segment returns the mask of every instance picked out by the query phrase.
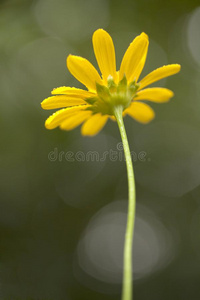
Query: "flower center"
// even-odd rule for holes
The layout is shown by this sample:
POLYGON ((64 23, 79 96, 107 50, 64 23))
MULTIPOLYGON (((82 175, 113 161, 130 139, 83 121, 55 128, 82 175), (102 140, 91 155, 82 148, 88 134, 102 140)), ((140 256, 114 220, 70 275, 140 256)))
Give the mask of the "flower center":
POLYGON ((107 80, 107 86, 96 83, 96 87, 97 95, 94 97, 85 99, 88 103, 92 105, 89 109, 93 111, 93 113, 102 113, 103 115, 107 114, 110 115, 114 115, 113 111, 114 107, 118 106, 122 106, 123 110, 127 108, 131 103, 131 102, 136 94, 136 92, 139 86, 134 81, 128 84, 125 75, 123 78, 118 84, 115 83, 112 77, 113 76, 109 76, 107 80))

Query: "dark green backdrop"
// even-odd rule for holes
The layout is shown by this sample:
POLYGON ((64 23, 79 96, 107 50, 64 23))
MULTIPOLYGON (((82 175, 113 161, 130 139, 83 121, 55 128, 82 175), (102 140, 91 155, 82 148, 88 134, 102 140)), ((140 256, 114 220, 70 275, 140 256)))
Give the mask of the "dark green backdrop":
POLYGON ((176 95, 168 104, 152 104, 157 117, 150 125, 141 125, 128 117, 124 118, 134 161, 137 190, 137 215, 134 254, 135 283, 134 290, 136 300, 184 300, 200 298, 200 109, 200 9, 198 0, 131 0, 127 1, 109 0, 45 0, 31 1, 10 0, 0 2, 0 120, 1 136, 0 159, 1 163, 0 198, 0 299, 5 300, 101 300, 120 299, 122 258, 122 248, 127 205, 127 189, 126 172, 118 129, 115 123, 110 121, 99 135, 93 138, 81 137, 79 128, 71 132, 62 132, 58 129, 48 132, 44 127, 44 122, 51 112, 40 109, 40 101, 49 96, 52 89, 62 85, 82 87, 67 71, 65 60, 69 53, 84 56, 96 65, 91 42, 92 33, 98 28, 104 28, 112 35, 116 48, 118 68, 124 52, 135 36, 143 31, 150 36, 150 45, 146 65, 142 76, 160 66, 170 63, 180 63, 183 67, 181 73, 158 84, 172 89, 176 95), (68 159, 71 152, 74 159, 68 159))

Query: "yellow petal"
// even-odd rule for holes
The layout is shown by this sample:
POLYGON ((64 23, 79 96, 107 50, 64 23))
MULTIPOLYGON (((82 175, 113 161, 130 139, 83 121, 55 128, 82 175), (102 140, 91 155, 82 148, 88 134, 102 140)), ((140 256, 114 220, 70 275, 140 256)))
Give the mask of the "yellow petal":
POLYGON ((51 94, 55 95, 60 94, 73 96, 82 98, 82 99, 91 97, 95 95, 96 94, 85 90, 84 90, 73 87, 67 87, 64 86, 56 88, 51 91, 51 94))
POLYGON ((90 105, 80 105, 78 106, 71 107, 63 109, 62 109, 56 112, 47 119, 45 123, 45 127, 48 129, 53 129, 60 125, 63 121, 74 114, 75 114, 81 111, 86 109, 90 105))
POLYGON ((83 99, 76 97, 65 95, 59 95, 55 96, 49 97, 45 99, 44 99, 42 103, 41 102, 41 107, 44 109, 48 110, 49 109, 53 109, 65 107, 74 106, 83 104, 87 104, 83 99))
POLYGON ((170 90, 166 88, 148 88, 143 90, 142 90, 137 93, 135 98, 133 99, 136 100, 148 100, 154 102, 160 103, 168 101, 172 96, 173 98, 174 93, 170 90))
POLYGON ((114 45, 112 39, 108 33, 102 29, 99 29, 94 32, 93 37, 93 46, 95 55, 101 72, 105 81, 105 83, 107 83, 107 79, 110 74, 112 76, 115 81, 116 79, 116 62, 114 45))
POLYGON ((170 65, 166 65, 157 69, 150 73, 141 80, 140 83, 139 90, 159 80, 164 78, 175 74, 179 72, 181 67, 179 64, 172 64, 170 65))
POLYGON ((148 43, 149 45, 148 36, 144 33, 142 33, 142 34, 136 37, 130 45, 125 53, 120 67, 119 80, 121 80, 125 74, 128 81, 129 82, 134 81, 132 80, 137 80, 144 66, 148 49, 148 43))
POLYGON ((68 118, 63 122, 61 123, 60 128, 64 130, 71 130, 75 128, 81 124, 83 122, 90 116, 91 116, 92 112, 88 110, 84 110, 86 111, 80 111, 75 114, 74 114, 68 118))
POLYGON ((138 82, 138 80, 143 69, 145 64, 148 50, 148 44, 146 50, 146 51, 143 56, 139 63, 137 68, 136 69, 134 73, 134 75, 133 79, 130 80, 130 82, 134 80, 137 82, 138 82))
POLYGON ((83 135, 85 135, 92 136, 97 134, 103 127, 107 121, 108 117, 107 115, 102 115, 99 113, 91 116, 82 126, 81 131, 83 135))
POLYGON ((113 121, 116 121, 116 117, 115 116, 111 116, 110 114, 109 118, 113 121))
POLYGON ((81 57, 77 56, 69 55, 67 58, 67 66, 72 75, 79 81, 85 85, 88 89, 92 91, 96 91, 96 82, 100 84, 102 84, 101 78, 100 77, 97 71, 91 63, 87 60, 81 57))
POLYGON ((130 105, 131 106, 124 111, 137 121, 145 124, 149 122, 154 118, 155 114, 152 108, 148 105, 144 103, 138 102, 134 102, 130 105))

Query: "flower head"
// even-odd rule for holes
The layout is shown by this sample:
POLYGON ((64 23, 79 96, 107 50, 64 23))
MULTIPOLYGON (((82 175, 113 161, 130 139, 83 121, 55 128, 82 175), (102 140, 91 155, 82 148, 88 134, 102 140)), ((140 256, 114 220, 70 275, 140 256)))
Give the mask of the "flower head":
POLYGON ((163 66, 150 73, 141 80, 139 78, 145 64, 149 43, 148 36, 144 33, 137 36, 129 46, 123 57, 119 71, 116 71, 116 64, 114 44, 109 34, 104 29, 97 29, 93 35, 93 45, 94 51, 99 68, 102 74, 101 77, 94 67, 87 59, 77 56, 69 55, 67 58, 67 66, 72 75, 79 81, 86 86, 87 90, 64 86, 57 88, 52 91, 52 96, 44 100, 41 104, 43 109, 53 109, 62 108, 49 117, 44 124, 47 129, 53 129, 59 126, 62 130, 71 130, 83 123, 81 130, 82 134, 91 136, 97 134, 103 127, 109 118, 114 120, 114 107, 118 106, 122 107, 124 116, 127 114, 139 122, 144 123, 150 122, 154 117, 154 110, 147 104, 140 101, 143 100, 160 103, 166 102, 173 96, 173 92, 169 89, 156 87, 146 88, 149 85, 161 79, 180 72, 180 65, 174 64, 163 66))

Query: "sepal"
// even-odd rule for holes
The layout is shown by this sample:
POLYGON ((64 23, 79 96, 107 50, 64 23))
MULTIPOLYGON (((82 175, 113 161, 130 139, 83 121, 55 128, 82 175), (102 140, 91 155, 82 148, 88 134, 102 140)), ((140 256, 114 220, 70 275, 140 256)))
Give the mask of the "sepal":
POLYGON ((106 86, 101 85, 97 83, 96 84, 96 90, 99 97, 100 98, 104 101, 109 101, 111 96, 109 90, 106 86))

